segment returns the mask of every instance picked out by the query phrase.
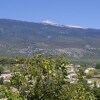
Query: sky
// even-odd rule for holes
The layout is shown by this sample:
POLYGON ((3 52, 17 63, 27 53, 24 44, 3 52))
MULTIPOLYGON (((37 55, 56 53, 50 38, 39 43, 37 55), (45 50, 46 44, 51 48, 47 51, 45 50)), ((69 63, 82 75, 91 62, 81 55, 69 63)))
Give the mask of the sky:
POLYGON ((31 22, 41 22, 45 20, 49 20, 57 23, 67 25, 80 26, 86 28, 95 28, 100 29, 100 0, 0 0, 0 19, 10 19, 21 20, 31 22))

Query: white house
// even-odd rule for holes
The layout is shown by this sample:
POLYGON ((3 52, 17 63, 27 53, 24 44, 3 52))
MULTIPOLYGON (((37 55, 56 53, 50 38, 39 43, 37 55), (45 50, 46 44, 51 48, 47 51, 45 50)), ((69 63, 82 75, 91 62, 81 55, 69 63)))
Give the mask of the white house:
POLYGON ((11 74, 1 74, 0 78, 4 77, 3 78, 4 82, 10 82, 11 76, 11 74))
POLYGON ((71 64, 66 66, 67 72, 68 73, 67 77, 70 81, 71 82, 75 82, 77 79, 77 74, 76 73, 80 67, 79 65, 75 65, 71 64))
POLYGON ((88 71, 92 71, 96 69, 94 68, 88 68, 84 71, 86 74, 90 72, 88 71))

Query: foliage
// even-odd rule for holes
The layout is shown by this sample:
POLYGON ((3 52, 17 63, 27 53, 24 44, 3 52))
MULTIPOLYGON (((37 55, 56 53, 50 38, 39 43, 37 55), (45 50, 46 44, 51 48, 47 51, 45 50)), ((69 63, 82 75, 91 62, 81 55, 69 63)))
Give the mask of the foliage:
POLYGON ((100 69, 100 63, 97 63, 95 68, 98 69, 100 69))
POLYGON ((10 88, 4 87, 2 91, 5 93, 5 97, 9 98, 7 99, 10 100, 96 100, 93 93, 91 92, 89 87, 82 77, 80 73, 78 73, 78 82, 73 84, 67 81, 66 77, 67 73, 67 70, 65 66, 69 63, 64 55, 60 55, 58 58, 54 58, 52 55, 47 57, 43 57, 43 55, 37 54, 39 55, 35 55, 32 59, 28 60, 24 67, 23 68, 22 66, 23 70, 22 72, 14 72, 12 75, 11 83, 11 87, 10 88), (13 91, 16 90, 16 92, 13 91))
POLYGON ((97 87, 96 81, 95 83, 94 81, 94 86, 92 90, 92 91, 96 98, 98 98, 98 100, 100 99, 100 87, 97 87))
POLYGON ((83 76, 85 75, 84 70, 84 68, 80 67, 79 70, 80 75, 83 76))
POLYGON ((3 66, 0 65, 0 76, 2 74, 4 70, 3 66))
POLYGON ((7 64, 23 64, 25 60, 25 58, 17 57, 15 58, 0 58, 0 64, 4 65, 7 64))
POLYGON ((1 77, 0 80, 0 85, 3 85, 3 77, 1 77))
POLYGON ((25 62, 25 58, 18 57, 17 56, 15 60, 17 64, 23 64, 25 62))
POLYGON ((94 70, 90 70, 86 75, 87 78, 89 78, 93 77, 96 73, 98 71, 94 70))
POLYGON ((4 65, 7 64, 15 64, 16 62, 14 58, 0 58, 0 64, 4 65))

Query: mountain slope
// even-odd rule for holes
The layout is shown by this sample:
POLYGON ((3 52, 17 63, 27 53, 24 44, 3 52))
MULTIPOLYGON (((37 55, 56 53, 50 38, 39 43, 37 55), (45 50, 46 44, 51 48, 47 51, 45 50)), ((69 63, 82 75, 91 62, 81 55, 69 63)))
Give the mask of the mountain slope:
POLYGON ((35 53, 51 53, 58 54, 64 52, 71 58, 89 58, 93 57, 99 59, 100 57, 99 55, 100 51, 100 30, 98 29, 86 29, 79 27, 73 27, 61 25, 59 25, 55 23, 54 24, 48 23, 37 23, 21 21, 5 19, 0 19, 0 56, 3 57, 10 57, 21 56, 25 56, 29 55, 30 56, 34 54, 35 53))

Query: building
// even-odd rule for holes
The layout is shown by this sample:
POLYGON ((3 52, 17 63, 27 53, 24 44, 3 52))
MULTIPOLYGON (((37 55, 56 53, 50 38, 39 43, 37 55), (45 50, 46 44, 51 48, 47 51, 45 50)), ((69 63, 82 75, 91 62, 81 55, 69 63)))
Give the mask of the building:
POLYGON ((76 73, 80 67, 80 65, 76 65, 70 64, 66 66, 68 76, 67 74, 67 78, 71 81, 69 82, 73 82, 71 83, 75 82, 77 79, 77 73, 76 73))

